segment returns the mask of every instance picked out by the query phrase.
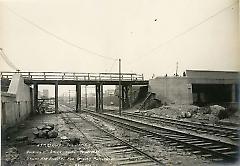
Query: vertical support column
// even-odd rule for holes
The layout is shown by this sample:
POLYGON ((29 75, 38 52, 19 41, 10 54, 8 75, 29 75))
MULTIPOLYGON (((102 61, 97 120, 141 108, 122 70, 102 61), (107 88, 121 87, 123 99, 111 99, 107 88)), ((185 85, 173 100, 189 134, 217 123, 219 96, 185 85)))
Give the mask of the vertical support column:
POLYGON ((232 92, 231 95, 232 93, 231 98, 231 102, 236 102, 236 84, 232 84, 232 90, 231 90, 232 92))
POLYGON ((34 98, 34 94, 33 96, 34 92, 33 94, 33 89, 31 86, 30 91, 30 111, 31 115, 34 114, 34 100, 33 102, 34 98))
POLYGON ((57 115, 58 111, 58 81, 56 81, 55 84, 55 112, 57 115))
POLYGON ((101 84, 100 87, 100 110, 103 111, 103 84, 101 84))
POLYGON ((96 112, 100 111, 99 110, 99 85, 96 85, 96 112))
POLYGON ((121 93, 122 91, 121 97, 122 95, 122 107, 124 110, 126 106, 125 99, 126 99, 125 96, 125 87, 126 86, 122 85, 122 89, 121 93))
POLYGON ((123 85, 119 84, 119 113, 120 117, 122 113, 122 86, 123 85))
POLYGON ((128 109, 129 107, 129 103, 128 88, 130 88, 126 85, 124 86, 122 86, 122 103, 123 107, 122 105, 123 109, 128 109))
POLYGON ((129 86, 126 86, 125 89, 125 98, 126 108, 127 110, 130 106, 129 101, 129 93, 128 95, 129 91, 129 86))
POLYGON ((121 82, 121 59, 119 59, 119 114, 121 117, 122 113, 122 104, 121 95, 122 97, 121 92, 121 85, 122 87, 121 82))
POLYGON ((76 112, 80 112, 81 110, 81 85, 82 84, 78 83, 76 85, 76 112))
POLYGON ((129 94, 130 92, 129 97, 129 107, 132 108, 132 104, 133 100, 132 102, 133 96, 132 89, 132 85, 129 85, 129 92, 130 90, 129 94))
POLYGON ((88 102, 87 97, 88 99, 87 94, 87 85, 85 85, 85 107, 87 108, 88 107, 88 103, 86 102, 88 102))
POLYGON ((38 84, 36 83, 34 83, 34 98, 33 96, 34 100, 33 103, 34 107, 33 110, 34 108, 33 112, 35 112, 33 113, 38 112, 38 84))

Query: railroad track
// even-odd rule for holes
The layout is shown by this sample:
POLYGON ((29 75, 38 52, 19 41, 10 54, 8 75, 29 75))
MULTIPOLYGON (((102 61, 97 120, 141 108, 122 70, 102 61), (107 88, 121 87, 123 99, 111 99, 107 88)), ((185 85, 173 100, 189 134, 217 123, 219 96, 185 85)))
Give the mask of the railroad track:
POLYGON ((168 125, 173 126, 179 129, 184 129, 192 131, 203 134, 209 134, 221 137, 226 137, 234 141, 239 141, 239 129, 225 126, 219 126, 207 124, 196 122, 185 121, 176 119, 160 117, 148 116, 143 115, 138 113, 134 113, 122 112, 122 115, 136 118, 140 118, 148 121, 151 122, 163 124, 167 124, 168 125))
POLYGON ((114 165, 148 165, 164 165, 162 162, 155 158, 149 155, 143 151, 133 146, 127 142, 114 135, 108 131, 104 129, 103 129, 94 123, 88 120, 82 116, 78 114, 74 113, 66 113, 63 117, 65 121, 69 124, 73 125, 76 129, 80 131, 89 142, 99 150, 100 150, 108 155, 107 156, 114 165))
POLYGON ((200 155, 204 157, 209 158, 216 162, 235 162, 238 158, 238 152, 239 148, 237 144, 232 144, 224 142, 217 140, 207 138, 183 132, 178 130, 174 130, 167 128, 147 123, 144 123, 138 120, 131 119, 123 117, 116 115, 103 113, 101 114, 90 111, 92 110, 88 110, 85 112, 91 115, 102 119, 102 120, 110 122, 118 126, 123 127, 128 129, 130 128, 133 130, 146 133, 146 136, 161 141, 168 143, 169 145, 189 151, 190 151, 194 154, 200 155))

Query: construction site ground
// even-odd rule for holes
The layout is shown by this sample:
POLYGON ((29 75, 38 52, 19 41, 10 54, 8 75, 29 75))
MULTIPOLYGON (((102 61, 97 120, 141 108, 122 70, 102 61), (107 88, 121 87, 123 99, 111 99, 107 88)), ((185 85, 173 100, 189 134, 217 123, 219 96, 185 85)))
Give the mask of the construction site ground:
MULTIPOLYGON (((11 166, 28 165, 32 166, 49 165, 67 165, 65 166, 72 165, 76 166, 79 165, 112 165, 111 161, 105 157, 105 155, 101 153, 92 146, 76 128, 72 127, 65 123, 61 115, 62 114, 44 114, 31 117, 15 127, 8 130, 7 135, 2 139, 1 165, 11 166), (36 138, 33 133, 33 129, 43 124, 54 124, 54 128, 58 131, 58 136, 55 138, 36 138), (75 138, 79 139, 79 144, 75 145, 64 142, 65 138, 75 138)), ((98 124, 116 135, 121 137, 128 141, 135 142, 137 146, 141 147, 143 145, 149 153, 154 156, 160 156, 166 165, 209 165, 213 164, 208 160, 181 150, 168 146, 163 142, 157 142, 147 138, 141 138, 141 136, 128 131, 128 132, 115 126, 106 123, 102 121, 97 121, 98 124)), ((178 106, 165 106, 149 110, 140 110, 144 114, 153 114, 161 116, 176 118, 181 118, 183 111, 195 109, 195 106, 178 106)), ((90 115, 85 117, 92 121, 96 121, 90 115)), ((60 108, 69 111, 73 109, 67 109, 68 107, 61 106, 60 108)), ((233 117, 236 119, 239 118, 238 111, 233 117)), ((125 111, 135 112, 139 110, 135 109, 125 111)), ((194 115, 190 118, 182 118, 185 119, 190 119, 194 120, 194 115)), ((230 121, 231 117, 229 117, 230 121)))
POLYGON ((5 166, 43 166, 54 165, 58 166, 83 165, 107 165, 108 161, 104 159, 98 151, 88 142, 86 140, 75 128, 72 128, 65 124, 60 114, 44 114, 42 115, 34 116, 16 127, 10 129, 4 140, 2 137, 1 161, 1 165, 5 166), (33 129, 40 125, 49 123, 53 124, 58 132, 58 136, 55 138, 36 138, 33 134, 33 129), (64 138, 77 138, 80 140, 78 145, 71 144, 64 142, 64 138))

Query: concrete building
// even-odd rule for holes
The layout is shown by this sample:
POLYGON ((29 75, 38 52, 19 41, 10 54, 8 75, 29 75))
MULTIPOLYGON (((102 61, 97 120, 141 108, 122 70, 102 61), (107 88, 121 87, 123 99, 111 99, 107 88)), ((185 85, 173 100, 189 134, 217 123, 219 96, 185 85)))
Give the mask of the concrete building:
POLYGON ((173 104, 192 104, 199 105, 218 104, 222 105, 233 102, 239 102, 239 84, 240 72, 215 71, 191 70, 186 70, 186 76, 182 77, 158 77, 149 81, 149 91, 156 94, 156 98, 162 101, 162 103, 173 104))

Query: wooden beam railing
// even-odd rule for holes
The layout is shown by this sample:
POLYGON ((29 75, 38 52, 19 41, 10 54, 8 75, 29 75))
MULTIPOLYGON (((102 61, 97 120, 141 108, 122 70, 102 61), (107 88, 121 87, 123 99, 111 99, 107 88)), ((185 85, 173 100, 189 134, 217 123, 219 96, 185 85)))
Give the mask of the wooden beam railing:
MULTIPOLYGON (((1 72, 0 75, 1 78, 6 78, 11 79, 14 74, 18 73, 22 75, 25 79, 32 80, 77 80, 82 81, 80 80, 89 81, 118 81, 119 79, 119 73, 81 73, 63 72, 1 72)), ((141 75, 133 73, 121 73, 121 77, 122 81, 143 81, 144 79, 143 75, 141 75)))

